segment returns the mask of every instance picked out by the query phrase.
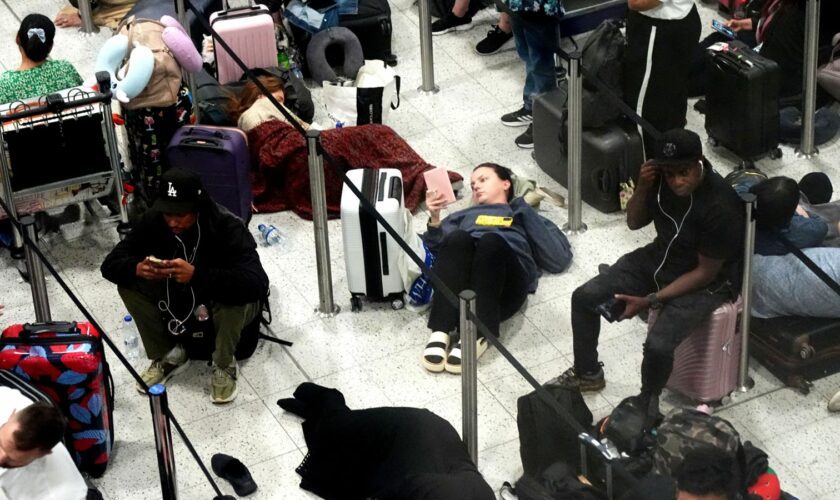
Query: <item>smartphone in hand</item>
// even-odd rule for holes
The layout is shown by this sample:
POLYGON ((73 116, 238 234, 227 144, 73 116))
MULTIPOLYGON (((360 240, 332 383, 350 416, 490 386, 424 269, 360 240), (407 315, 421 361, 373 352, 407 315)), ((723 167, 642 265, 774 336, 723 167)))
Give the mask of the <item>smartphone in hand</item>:
POLYGON ((723 34, 729 38, 734 40, 736 37, 736 33, 731 29, 715 18, 712 22, 712 28, 717 31, 723 34))
POLYGON ((165 261, 154 256, 148 256, 146 259, 153 267, 160 268, 166 267, 166 263, 165 261))
POLYGON ((618 321, 624 312, 626 307, 626 302, 614 298, 612 298, 607 301, 597 306, 596 309, 608 322, 614 322, 618 321))

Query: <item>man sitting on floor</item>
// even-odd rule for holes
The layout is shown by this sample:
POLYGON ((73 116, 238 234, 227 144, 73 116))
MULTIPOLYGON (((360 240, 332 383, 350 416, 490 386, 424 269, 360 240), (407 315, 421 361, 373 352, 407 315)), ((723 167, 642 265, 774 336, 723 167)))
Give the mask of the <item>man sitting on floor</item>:
POLYGON ((88 488, 66 448, 61 442, 65 431, 65 419, 57 408, 46 402, 34 403, 17 390, 7 387, 0 387, 0 421, 4 422, 0 427, 0 497, 11 499, 47 500, 52 499, 81 500, 87 498, 88 488))
POLYGON ((689 130, 675 129, 664 134, 652 160, 642 166, 637 187, 627 206, 627 225, 632 230, 642 229, 653 221, 657 235, 653 242, 622 257, 612 266, 577 289, 572 295, 571 314, 574 349, 574 365, 559 377, 559 383, 585 391, 599 391, 606 385, 597 350, 600 327, 599 306, 615 298, 619 305, 613 310, 620 320, 629 319, 648 309, 660 309, 658 320, 647 334, 641 371, 643 397, 648 404, 648 426, 652 425, 657 417, 659 396, 671 375, 676 347, 721 304, 736 299, 740 286, 745 219, 743 206, 737 195, 704 157, 700 137, 689 130))
MULTIPOLYGON (((174 167, 162 176, 159 196, 152 208, 125 238, 107 256, 101 267, 103 277, 118 285, 118 291, 137 326, 151 364, 141 375, 147 386, 164 382, 186 366, 188 356, 175 337, 183 332, 185 323, 194 315, 201 321, 211 312, 215 331, 211 401, 218 404, 232 401, 237 394, 234 352, 243 329, 257 317, 268 294, 268 279, 257 254, 255 240, 241 220, 211 200, 204 191, 197 175, 174 167)), ((138 384, 138 391, 145 393, 145 389, 138 384)))

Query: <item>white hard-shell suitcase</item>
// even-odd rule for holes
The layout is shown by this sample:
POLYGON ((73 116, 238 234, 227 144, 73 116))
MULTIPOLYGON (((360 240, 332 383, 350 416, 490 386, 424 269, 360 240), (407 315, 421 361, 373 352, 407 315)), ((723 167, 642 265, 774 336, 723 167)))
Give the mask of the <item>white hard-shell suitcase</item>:
MULTIPOLYGON (((398 267, 398 255, 402 250, 371 213, 363 209, 359 200, 345 184, 341 199, 341 217, 347 280, 351 295, 352 310, 361 310, 361 296, 376 301, 391 300, 393 309, 403 308, 404 285, 398 267)), ((350 180, 376 208, 399 234, 404 234, 404 220, 402 213, 404 207, 402 178, 399 169, 355 169, 346 173, 350 180)))
MULTIPOLYGON (((277 65, 277 46, 274 22, 267 6, 255 5, 253 0, 249 0, 248 6, 230 9, 227 0, 223 2, 225 9, 211 15, 210 24, 243 62, 251 69, 273 67, 277 65)), ((236 63, 233 58, 220 44, 216 43, 215 48, 218 82, 224 84, 239 80, 244 72, 236 63)))

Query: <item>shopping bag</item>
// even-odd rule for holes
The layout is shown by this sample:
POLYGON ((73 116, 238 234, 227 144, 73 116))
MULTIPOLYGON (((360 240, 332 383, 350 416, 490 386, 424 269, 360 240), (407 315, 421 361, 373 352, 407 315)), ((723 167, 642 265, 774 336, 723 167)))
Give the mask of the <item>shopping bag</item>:
POLYGON ((399 108, 399 101, 400 79, 393 69, 380 60, 367 60, 359 71, 355 82, 323 82, 323 101, 327 115, 332 124, 337 127, 369 124, 374 123, 385 123, 390 111, 399 108))

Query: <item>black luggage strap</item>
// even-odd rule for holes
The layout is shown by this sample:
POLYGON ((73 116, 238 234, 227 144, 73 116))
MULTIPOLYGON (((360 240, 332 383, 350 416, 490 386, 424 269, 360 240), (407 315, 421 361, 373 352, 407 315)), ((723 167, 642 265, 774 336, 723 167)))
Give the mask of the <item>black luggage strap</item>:
POLYGON ((801 250, 786 237, 777 231, 776 235, 785 247, 792 253, 807 267, 815 274, 830 288, 840 296, 840 284, 832 278, 801 250))
MULTIPOLYGON (((657 141, 661 139, 662 133, 646 119, 640 115, 620 97, 596 75, 592 73, 581 61, 579 66, 581 75, 587 79, 587 82, 592 84, 616 106, 624 115, 643 129, 657 141)), ((503 12, 525 24, 529 23, 518 12, 514 11, 506 4, 501 0, 492 0, 498 11, 503 12)), ((555 49, 558 56, 559 56, 568 62, 572 57, 558 45, 555 49)))

